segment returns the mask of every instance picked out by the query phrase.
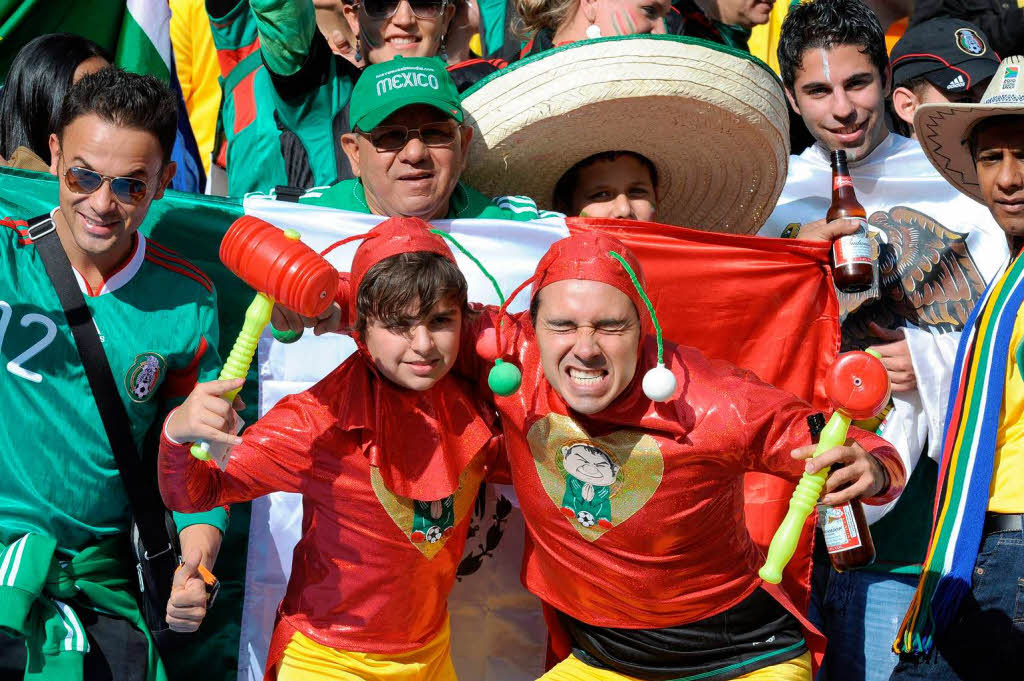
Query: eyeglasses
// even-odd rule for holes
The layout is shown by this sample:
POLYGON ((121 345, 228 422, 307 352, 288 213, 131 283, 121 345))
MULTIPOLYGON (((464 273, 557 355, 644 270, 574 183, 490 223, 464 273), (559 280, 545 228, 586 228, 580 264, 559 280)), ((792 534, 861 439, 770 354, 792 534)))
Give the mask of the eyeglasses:
MULTIPOLYGON (((360 6, 369 18, 379 20, 390 18, 394 16, 402 0, 362 0, 360 6)), ((448 0, 404 0, 408 2, 415 17, 421 19, 437 19, 442 15, 448 3, 448 0)))
POLYGON ((91 194, 97 191, 104 182, 109 182, 112 193, 121 203, 130 204, 137 204, 145 198, 149 187, 145 181, 128 177, 114 177, 106 176, 86 168, 74 166, 68 168, 64 175, 65 182, 73 192, 81 194, 91 194))
POLYGON ((458 132, 457 126, 450 121, 424 124, 418 128, 410 128, 399 125, 380 126, 368 132, 361 132, 378 151, 392 152, 402 150, 413 135, 417 136, 426 147, 439 148, 451 147, 454 143, 458 132))

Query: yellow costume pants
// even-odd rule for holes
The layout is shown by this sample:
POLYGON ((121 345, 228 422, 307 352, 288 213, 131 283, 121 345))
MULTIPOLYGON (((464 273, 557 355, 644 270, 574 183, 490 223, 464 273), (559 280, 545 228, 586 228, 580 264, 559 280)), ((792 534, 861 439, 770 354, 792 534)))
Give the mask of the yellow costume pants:
MULTIPOLYGON (((572 655, 542 676, 538 681, 637 681, 633 678, 613 671, 593 668, 572 655)), ((799 657, 737 677, 735 681, 811 681, 811 657, 808 651, 799 657)))
POLYGON ((284 651, 282 659, 278 666, 278 681, 457 681, 450 655, 450 631, 447 622, 442 632, 422 648, 404 653, 392 654, 378 654, 339 650, 320 644, 297 632, 293 636, 284 651))

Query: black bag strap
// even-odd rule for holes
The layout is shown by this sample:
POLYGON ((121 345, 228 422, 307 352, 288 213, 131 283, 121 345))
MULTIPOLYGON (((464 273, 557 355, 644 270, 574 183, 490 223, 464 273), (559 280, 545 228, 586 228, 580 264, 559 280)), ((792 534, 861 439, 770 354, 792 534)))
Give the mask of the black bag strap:
POLYGON ((164 520, 165 511, 157 489, 151 477, 145 475, 141 459, 132 437, 129 418, 122 401, 90 311, 85 302, 67 256, 55 231, 55 225, 49 214, 28 221, 28 234, 41 257, 69 324, 107 436, 119 470, 148 560, 173 549, 164 520))

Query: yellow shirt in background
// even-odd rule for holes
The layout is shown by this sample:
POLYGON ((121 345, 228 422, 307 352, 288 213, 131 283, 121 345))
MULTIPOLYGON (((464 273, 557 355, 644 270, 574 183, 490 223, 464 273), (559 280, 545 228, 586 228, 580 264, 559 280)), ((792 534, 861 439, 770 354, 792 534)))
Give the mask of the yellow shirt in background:
POLYGON ((220 107, 221 91, 218 79, 220 72, 204 0, 169 0, 171 12, 170 33, 174 54, 177 75, 182 89, 184 100, 205 172, 209 175, 211 158, 215 139, 217 115, 220 107))
MULTIPOLYGON (((789 10, 791 4, 789 0, 775 0, 769 20, 766 24, 754 27, 748 43, 750 53, 766 63, 778 74, 780 73, 777 51, 782 24, 789 10)), ((905 18, 892 24, 886 34, 887 51, 891 52, 892 48, 906 30, 909 20, 905 18)))
POLYGON ((748 46, 751 54, 765 62, 778 74, 780 70, 777 55, 777 51, 782 23, 788 13, 790 3, 789 0, 775 0, 769 20, 766 24, 755 26, 748 41, 748 46))
POLYGON ((1012 335, 1007 363, 1006 380, 997 436, 993 476, 988 511, 1001 513, 1024 513, 1024 381, 1017 360, 1017 349, 1024 338, 1024 308, 1018 311, 1012 335))

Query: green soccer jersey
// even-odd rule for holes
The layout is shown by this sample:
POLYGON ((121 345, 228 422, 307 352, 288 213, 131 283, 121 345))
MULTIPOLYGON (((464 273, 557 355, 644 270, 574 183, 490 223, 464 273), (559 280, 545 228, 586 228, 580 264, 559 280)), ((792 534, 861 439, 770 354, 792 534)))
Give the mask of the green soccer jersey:
POLYGON ((337 140, 348 128, 347 104, 360 70, 343 58, 334 56, 316 27, 312 0, 206 0, 211 19, 211 29, 222 72, 222 124, 227 143, 226 164, 229 196, 240 196, 253 191, 268 191, 281 184, 304 189, 351 176, 351 170, 337 140))
MULTIPOLYGON (((61 551, 73 554, 105 536, 127 531, 129 520, 129 503, 70 329, 39 254, 29 238, 25 221, 0 219, 0 401, 6 412, 0 424, 0 444, 5 468, 0 478, 0 544, 8 544, 29 531, 54 537, 61 551)), ((130 420, 133 437, 140 452, 144 437, 158 415, 161 400, 174 404, 188 394, 197 381, 215 380, 220 366, 215 291, 203 272, 179 256, 138 233, 130 258, 95 291, 76 273, 130 420)), ((203 516, 202 521, 224 528, 226 515, 221 508, 203 516)), ((178 519, 179 528, 196 522, 196 517, 178 519)))

